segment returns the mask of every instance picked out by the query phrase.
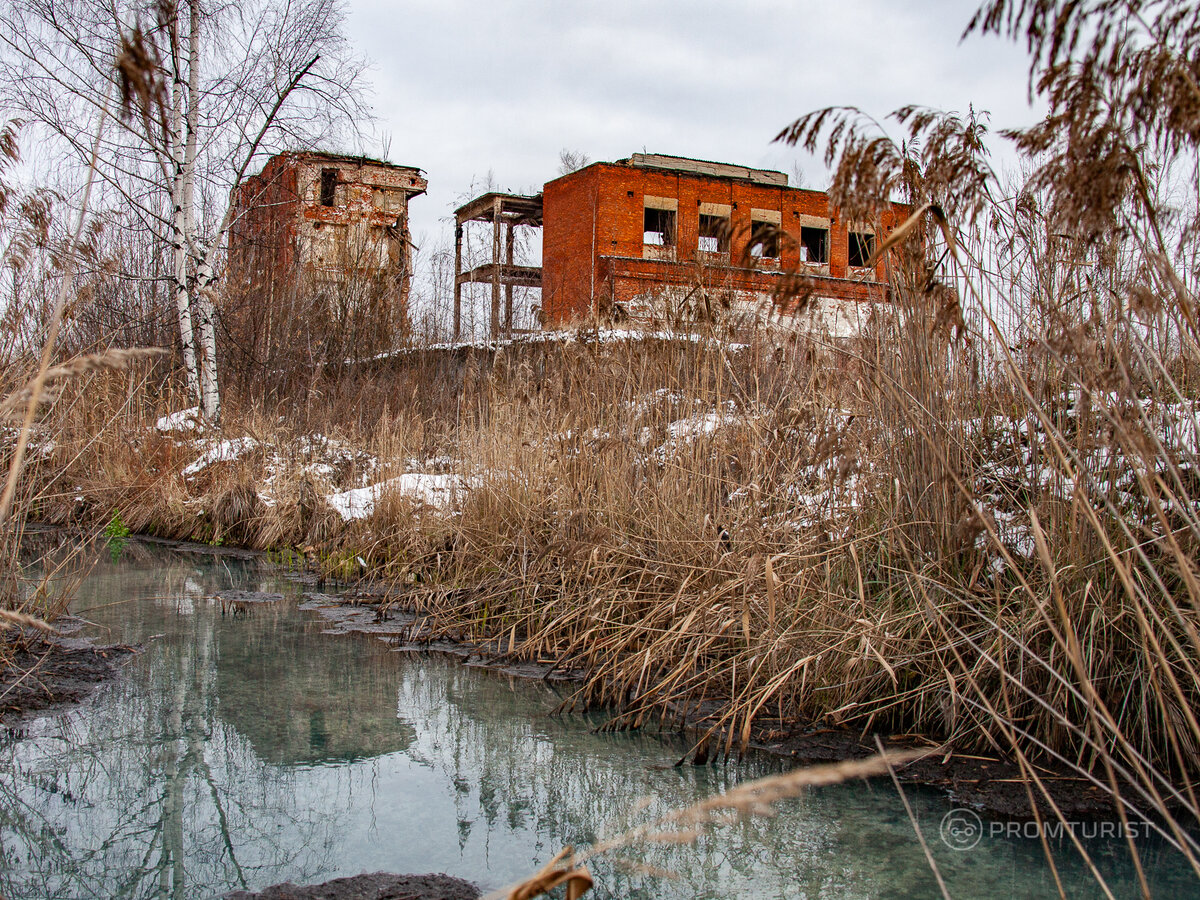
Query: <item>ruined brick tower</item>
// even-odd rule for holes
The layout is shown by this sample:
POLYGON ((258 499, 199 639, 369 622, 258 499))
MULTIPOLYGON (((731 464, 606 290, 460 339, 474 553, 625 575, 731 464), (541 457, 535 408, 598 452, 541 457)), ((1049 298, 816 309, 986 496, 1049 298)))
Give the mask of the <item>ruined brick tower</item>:
POLYGON ((235 217, 229 240, 229 282, 240 290, 248 290, 262 303, 271 303, 281 292, 302 289, 337 295, 372 293, 394 305, 397 322, 404 319, 411 282, 412 260, 408 200, 425 192, 427 183, 420 169, 359 157, 305 151, 280 153, 269 160, 260 174, 245 179, 233 197, 235 217))

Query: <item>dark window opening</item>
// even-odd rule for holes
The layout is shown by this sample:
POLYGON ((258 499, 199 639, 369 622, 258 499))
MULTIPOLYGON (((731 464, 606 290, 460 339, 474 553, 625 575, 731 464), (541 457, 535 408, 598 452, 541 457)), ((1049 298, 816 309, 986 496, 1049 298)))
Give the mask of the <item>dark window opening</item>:
POLYGON ((319 201, 321 206, 333 206, 335 201, 335 191, 338 173, 336 169, 328 168, 321 170, 320 185, 320 196, 319 201))
POLYGON ((730 240, 730 226, 729 219, 724 216, 700 214, 699 219, 699 240, 698 249, 705 252, 724 253, 729 252, 730 240))
POLYGON ((875 239, 874 234, 850 232, 849 237, 849 251, 848 266, 853 267, 866 267, 874 253, 875 239))
POLYGON ((644 212, 644 243, 649 245, 674 246, 675 240, 676 214, 674 210, 667 210, 647 207, 644 212))
POLYGON ((779 259, 779 228, 773 223, 754 220, 752 223, 750 241, 750 252, 753 257, 768 259, 779 259))
POLYGON ((823 265, 828 263, 828 237, 829 233, 827 229, 812 227, 800 227, 800 248, 801 258, 806 264, 823 265))

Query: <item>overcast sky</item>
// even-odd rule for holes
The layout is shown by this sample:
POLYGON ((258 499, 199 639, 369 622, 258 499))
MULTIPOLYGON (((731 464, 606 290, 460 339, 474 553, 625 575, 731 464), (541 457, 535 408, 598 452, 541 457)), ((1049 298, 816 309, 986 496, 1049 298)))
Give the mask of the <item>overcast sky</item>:
MULTIPOLYGON (((993 38, 959 39, 976 2, 881 0, 750 0, 575 3, 567 0, 350 0, 349 37, 370 62, 378 133, 390 135, 389 160, 427 171, 430 191, 411 205, 416 243, 436 241, 444 220, 474 185, 480 188, 491 171, 500 190, 535 191, 556 175, 563 147, 597 160, 615 160, 641 150, 777 169, 791 174, 799 164, 807 187, 824 187, 821 163, 771 141, 781 128, 802 113, 827 105, 856 105, 879 117, 907 102, 964 112, 970 103, 991 112, 993 128, 1027 124, 1037 117, 1027 102, 1026 60, 1019 47, 993 38)), ((382 153, 379 141, 365 152, 382 153)))

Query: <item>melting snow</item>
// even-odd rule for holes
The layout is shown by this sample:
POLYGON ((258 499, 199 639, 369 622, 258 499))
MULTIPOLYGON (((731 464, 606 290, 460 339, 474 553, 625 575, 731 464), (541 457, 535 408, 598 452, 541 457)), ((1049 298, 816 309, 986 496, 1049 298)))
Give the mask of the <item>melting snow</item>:
POLYGON ((449 507, 467 486, 462 478, 457 475, 409 473, 376 484, 331 495, 326 498, 328 503, 345 520, 366 518, 371 515, 381 494, 386 491, 392 491, 439 508, 449 507))
POLYGON ((171 413, 158 419, 156 423, 156 429, 164 433, 176 431, 189 431, 202 429, 203 425, 198 406, 171 413))
POLYGON ((723 427, 735 424, 743 418, 736 415, 713 412, 703 414, 686 418, 670 423, 667 427, 668 432, 673 439, 688 439, 698 436, 710 435, 723 427))
POLYGON ((249 436, 234 439, 224 440, 211 447, 196 460, 183 469, 182 473, 184 477, 189 477, 198 473, 217 462, 237 460, 243 453, 256 449, 259 442, 249 436))
POLYGON ((545 331, 503 339, 491 340, 483 338, 456 342, 444 342, 387 351, 365 359, 346 358, 343 364, 352 365, 429 351, 450 351, 462 349, 497 349, 524 344, 583 343, 606 343, 651 340, 698 344, 710 347, 721 347, 730 352, 740 352, 749 348, 748 344, 722 341, 708 336, 686 332, 656 331, 644 331, 624 329, 602 329, 595 331, 545 331))

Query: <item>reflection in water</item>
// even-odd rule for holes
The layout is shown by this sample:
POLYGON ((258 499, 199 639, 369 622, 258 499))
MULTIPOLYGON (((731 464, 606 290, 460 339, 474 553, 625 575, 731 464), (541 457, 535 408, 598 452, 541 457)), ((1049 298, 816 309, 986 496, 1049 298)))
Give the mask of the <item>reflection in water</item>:
MULTIPOLYGON (((0 731, 0 895, 7 897, 209 897, 240 886, 259 887, 285 880, 304 882, 367 871, 447 872, 493 887, 527 874, 567 844, 581 846, 633 824, 636 799, 655 797, 644 818, 779 768, 780 761, 760 758, 722 769, 670 768, 683 748, 669 735, 592 735, 585 720, 548 716, 560 698, 547 686, 475 669, 435 656, 394 652, 373 637, 323 634, 320 618, 296 609, 297 588, 252 560, 131 548, 141 555, 114 566, 103 559, 76 604, 117 639, 147 645, 122 677, 85 706, 0 731), (230 588, 286 593, 290 599, 225 616, 211 595, 230 588)), ((775 817, 745 821, 686 846, 652 845, 595 865, 598 897, 733 897, 880 898, 936 895, 937 888, 892 788, 876 783, 825 788, 790 804, 775 817), (675 871, 676 881, 637 874, 638 864, 675 871)), ((1050 883, 1038 842, 989 839, 968 853, 954 853, 938 841, 938 823, 949 806, 936 794, 914 791, 911 799, 955 897, 1042 897, 1050 883)), ((1174 858, 1147 844, 1156 889, 1186 894, 1192 882, 1174 858)), ((1091 846, 1120 897, 1134 890, 1121 841, 1091 846)), ((1071 896, 1100 896, 1065 847, 1059 866, 1071 896)))
POLYGON ((273 604, 266 607, 248 607, 239 637, 238 641, 224 640, 216 666, 216 693, 220 715, 251 743, 260 760, 281 764, 309 764, 345 762, 405 750, 415 738, 415 729, 398 719, 396 703, 396 666, 384 653, 364 654, 356 660, 353 652, 360 648, 349 642, 331 648, 332 641, 314 640, 311 628, 306 630, 291 603, 281 608, 273 604))
MULTIPOLYGON (((4 734, 0 833, 5 857, 0 892, 9 897, 97 897, 192 896, 197 885, 237 885, 282 868, 316 872, 326 866, 333 843, 333 821, 296 801, 293 772, 268 765, 255 751, 252 742, 219 713, 218 677, 229 631, 207 594, 247 576, 245 564, 205 560, 202 567, 180 555, 150 567, 103 565, 81 590, 76 607, 86 609, 133 597, 151 598, 87 613, 88 618, 119 626, 112 637, 149 646, 129 665, 129 675, 108 686, 97 701, 71 713, 41 718, 4 734), (279 840, 279 821, 307 843, 279 840)), ((279 627, 278 614, 256 620, 255 630, 268 631, 279 627)))

